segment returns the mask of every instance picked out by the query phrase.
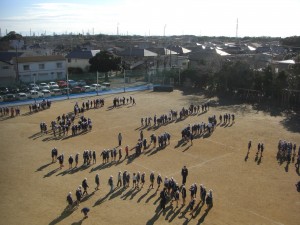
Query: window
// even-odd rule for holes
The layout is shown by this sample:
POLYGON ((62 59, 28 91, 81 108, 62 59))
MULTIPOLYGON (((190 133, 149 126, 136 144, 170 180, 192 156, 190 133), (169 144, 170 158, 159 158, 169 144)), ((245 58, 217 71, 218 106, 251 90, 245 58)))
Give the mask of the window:
POLYGON ((29 65, 23 65, 23 70, 30 70, 30 69, 29 65))
POLYGON ((57 68, 62 68, 62 63, 56 63, 57 68))
POLYGON ((3 66, 2 69, 4 70, 9 69, 9 66, 3 66))
POLYGON ((71 59, 69 57, 68 62, 69 63, 71 63, 71 59))
POLYGON ((39 69, 45 69, 45 65, 43 64, 39 64, 39 69))

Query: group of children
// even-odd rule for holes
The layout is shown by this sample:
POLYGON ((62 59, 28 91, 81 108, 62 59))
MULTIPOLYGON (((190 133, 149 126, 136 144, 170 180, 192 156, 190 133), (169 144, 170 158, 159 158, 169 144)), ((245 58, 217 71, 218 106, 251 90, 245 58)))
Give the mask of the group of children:
POLYGON ((289 164, 292 160, 293 163, 296 156, 297 157, 296 160, 295 166, 297 170, 299 170, 300 164, 300 146, 299 146, 297 154, 296 153, 297 148, 296 143, 294 143, 284 140, 279 140, 278 145, 277 159, 281 164, 283 161, 287 161, 289 164))
POLYGON ((126 99, 123 95, 123 97, 115 97, 113 100, 113 107, 115 108, 121 105, 129 104, 129 103, 133 105, 137 104, 136 103, 135 100, 131 95, 128 99, 128 96, 126 99))
MULTIPOLYGON (((156 177, 153 170, 149 175, 149 185, 147 191, 148 192, 154 188, 155 184, 157 185, 155 193, 160 192, 159 196, 160 200, 160 206, 163 211, 168 201, 172 206, 175 201, 177 209, 180 198, 182 198, 182 205, 184 206, 186 203, 187 192, 185 184, 179 185, 173 177, 169 178, 165 177, 163 181, 161 174, 157 174, 156 177), (160 191, 160 186, 164 187, 162 191, 160 191)), ((117 175, 117 183, 116 188, 122 188, 126 189, 130 187, 132 182, 132 189, 142 190, 146 181, 146 173, 136 172, 132 172, 132 177, 130 172, 125 170, 125 172, 119 171, 117 175)), ((76 201, 73 200, 71 191, 67 196, 68 207, 71 209, 75 206, 79 206, 82 199, 85 194, 88 195, 87 188, 88 190, 89 186, 87 182, 87 178, 85 178, 76 190, 76 201)), ((202 183, 199 187, 199 205, 201 202, 202 205, 207 204, 207 211, 213 206, 213 194, 212 190, 207 191, 206 187, 202 183)), ((188 208, 193 214, 196 201, 197 192, 198 188, 196 183, 194 183, 189 187, 190 195, 190 201, 188 205, 188 208)), ((110 187, 110 191, 111 193, 115 191, 114 184, 114 180, 112 174, 108 180, 108 184, 110 187)), ((99 190, 100 182, 100 178, 99 174, 95 174, 95 185, 96 183, 95 191, 99 190)))
POLYGON ((9 113, 11 117, 18 116, 20 115, 20 109, 17 105, 16 107, 10 107, 12 108, 6 107, 0 107, 0 115, 3 116, 9 116, 9 113))

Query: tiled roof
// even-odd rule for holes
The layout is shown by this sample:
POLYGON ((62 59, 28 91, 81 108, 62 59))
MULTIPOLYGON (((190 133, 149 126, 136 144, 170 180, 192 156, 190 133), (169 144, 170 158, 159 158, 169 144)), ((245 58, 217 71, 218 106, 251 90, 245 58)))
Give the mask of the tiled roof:
POLYGON ((66 58, 71 59, 89 59, 96 55, 96 54, 100 52, 100 50, 94 50, 86 51, 78 50, 79 49, 75 50, 66 55, 66 58))
MULTIPOLYGON (((13 58, 17 56, 17 53, 15 52, 0 52, 0 61, 6 62, 10 62, 13 58)), ((20 57, 23 53, 24 52, 18 52, 18 57, 20 57)))
POLYGON ((22 57, 18 58, 18 62, 21 63, 33 62, 37 62, 54 61, 61 61, 66 59, 63 56, 59 55, 52 55, 50 56, 36 56, 26 57, 22 57))
POLYGON ((157 56, 157 54, 153 52, 149 51, 145 49, 131 48, 129 48, 123 51, 118 53, 119 56, 123 56, 140 57, 144 57, 157 56))

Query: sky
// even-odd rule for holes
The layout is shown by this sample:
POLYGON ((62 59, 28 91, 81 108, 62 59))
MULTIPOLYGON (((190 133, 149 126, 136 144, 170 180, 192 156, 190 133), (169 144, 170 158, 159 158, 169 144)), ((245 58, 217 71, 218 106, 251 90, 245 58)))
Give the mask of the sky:
POLYGON ((31 29, 31 34, 39 35, 43 33, 49 35, 67 33, 80 33, 120 35, 140 35, 144 36, 153 35, 165 36, 178 35, 215 36, 226 36, 235 37, 238 23, 238 37, 250 36, 255 37, 259 36, 286 37, 295 35, 300 36, 300 0, 178 0, 71 0, 0 0, 0 21, 1 35, 4 36, 7 32, 14 31, 25 36, 29 35, 31 29))

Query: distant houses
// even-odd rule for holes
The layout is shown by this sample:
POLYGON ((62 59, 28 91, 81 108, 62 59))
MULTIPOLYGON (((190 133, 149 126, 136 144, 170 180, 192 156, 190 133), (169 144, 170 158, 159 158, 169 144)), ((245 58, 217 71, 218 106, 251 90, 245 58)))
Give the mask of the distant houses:
POLYGON ((45 37, 39 39, 35 39, 28 41, 30 39, 21 40, 17 39, 9 42, 11 52, 0 52, 0 83, 2 86, 8 84, 14 84, 16 80, 26 83, 35 81, 39 82, 61 80, 65 80, 68 72, 72 74, 78 73, 87 74, 90 68, 89 60, 102 50, 102 49, 122 58, 122 62, 126 69, 139 74, 154 74, 158 71, 177 69, 179 72, 186 69, 190 69, 197 70, 201 73, 212 73, 217 72, 221 69, 224 62, 230 62, 243 60, 248 62, 251 68, 255 70, 260 70, 268 65, 272 65, 275 73, 282 70, 292 69, 294 64, 289 61, 282 61, 286 59, 294 59, 291 57, 285 57, 291 52, 287 48, 279 45, 279 42, 259 43, 243 40, 227 42, 215 40, 198 42, 198 40, 192 37, 171 37, 167 38, 157 37, 121 37, 103 40, 96 36, 89 39, 84 39, 81 37, 71 36, 71 42, 69 36, 53 37, 45 37))
POLYGON ((78 68, 83 72, 88 72, 90 67, 89 60, 90 59, 98 53, 101 51, 99 50, 83 50, 78 48, 72 51, 65 56, 67 60, 67 67, 69 68, 78 69, 78 68))

